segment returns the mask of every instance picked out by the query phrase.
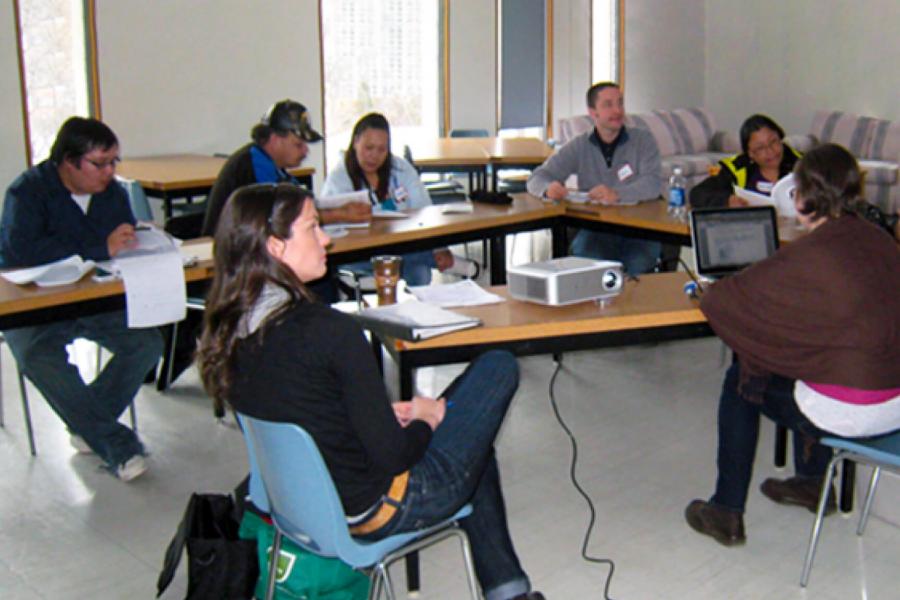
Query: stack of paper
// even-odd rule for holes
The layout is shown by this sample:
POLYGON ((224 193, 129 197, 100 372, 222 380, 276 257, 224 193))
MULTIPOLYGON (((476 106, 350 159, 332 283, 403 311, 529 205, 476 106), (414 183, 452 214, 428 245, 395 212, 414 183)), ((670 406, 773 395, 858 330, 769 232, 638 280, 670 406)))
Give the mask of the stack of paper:
POLYGON ((96 265, 92 260, 85 261, 78 255, 71 256, 51 263, 34 267, 13 270, 2 274, 5 279, 13 283, 21 285, 32 283, 42 287, 52 287, 71 284, 77 282, 96 265))
POLYGON ((460 330, 475 327, 482 323, 479 319, 443 309, 439 307, 413 300, 402 303, 363 309, 356 316, 361 325, 377 334, 412 341, 417 341, 460 330))
POLYGON ((485 290, 472 280, 466 279, 453 283, 410 287, 409 291, 420 301, 443 307, 470 306, 498 303, 505 301, 502 297, 485 290))

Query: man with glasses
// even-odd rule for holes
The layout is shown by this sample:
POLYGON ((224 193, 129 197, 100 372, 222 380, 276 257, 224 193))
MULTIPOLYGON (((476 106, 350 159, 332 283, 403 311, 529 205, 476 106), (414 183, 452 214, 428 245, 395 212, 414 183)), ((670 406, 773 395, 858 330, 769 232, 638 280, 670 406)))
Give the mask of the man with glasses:
MULTIPOLYGON (((68 427, 72 444, 81 453, 97 453, 112 473, 126 482, 139 476, 147 470, 144 447, 134 431, 117 421, 120 415, 130 405, 142 382, 161 355, 162 341, 157 329, 128 329, 124 311, 115 311, 2 332, 23 374, 29 378, 68 427), (90 385, 82 380, 76 367, 69 363, 66 347, 77 338, 91 339, 114 355, 90 385)), ((63 124, 52 147, 50 158, 24 172, 7 188, 0 225, 0 267, 29 267, 48 263, 77 254, 87 260, 108 260, 135 244, 135 222, 125 190, 113 179, 119 155, 118 139, 108 126, 95 119, 72 117, 63 124)))

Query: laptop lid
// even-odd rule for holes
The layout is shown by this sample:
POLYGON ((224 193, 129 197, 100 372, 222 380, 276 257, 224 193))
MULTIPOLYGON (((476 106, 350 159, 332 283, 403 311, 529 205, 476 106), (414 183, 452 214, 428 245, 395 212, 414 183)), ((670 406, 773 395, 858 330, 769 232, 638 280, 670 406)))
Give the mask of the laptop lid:
POLYGON ((778 248, 778 233, 775 207, 771 206, 756 206, 740 208, 720 208, 693 210, 690 219, 692 244, 694 249, 695 269, 698 275, 710 278, 719 278, 739 271, 746 267, 775 253, 778 248))

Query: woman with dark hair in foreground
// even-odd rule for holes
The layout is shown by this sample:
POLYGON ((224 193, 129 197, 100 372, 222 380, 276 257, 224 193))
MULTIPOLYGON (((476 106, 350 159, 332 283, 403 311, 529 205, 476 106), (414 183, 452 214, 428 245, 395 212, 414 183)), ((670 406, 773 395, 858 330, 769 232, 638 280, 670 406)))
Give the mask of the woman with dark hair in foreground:
POLYGON ((215 398, 252 417, 301 425, 315 439, 340 495, 352 534, 375 539, 441 522, 470 501, 474 512, 460 523, 469 535, 477 574, 486 600, 543 599, 541 594, 530 591, 530 583, 517 558, 509 535, 493 442, 518 385, 518 366, 512 354, 495 350, 479 356, 438 399, 418 396, 407 402, 390 403, 366 338, 353 318, 314 301, 304 284, 325 274, 328 237, 321 229, 311 194, 292 185, 253 185, 236 191, 224 208, 215 239, 215 275, 207 303, 205 327, 199 350, 200 372, 207 391, 215 398))

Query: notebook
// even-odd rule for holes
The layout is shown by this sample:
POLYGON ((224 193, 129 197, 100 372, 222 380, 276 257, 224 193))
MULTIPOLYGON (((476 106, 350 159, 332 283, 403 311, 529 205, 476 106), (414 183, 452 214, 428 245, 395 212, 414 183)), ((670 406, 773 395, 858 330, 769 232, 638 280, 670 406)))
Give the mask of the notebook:
POLYGON ((778 232, 775 208, 770 205, 739 208, 717 208, 692 211, 690 219, 692 245, 694 249, 695 271, 700 276, 713 279, 733 274, 754 263, 770 256, 778 249, 778 232))

